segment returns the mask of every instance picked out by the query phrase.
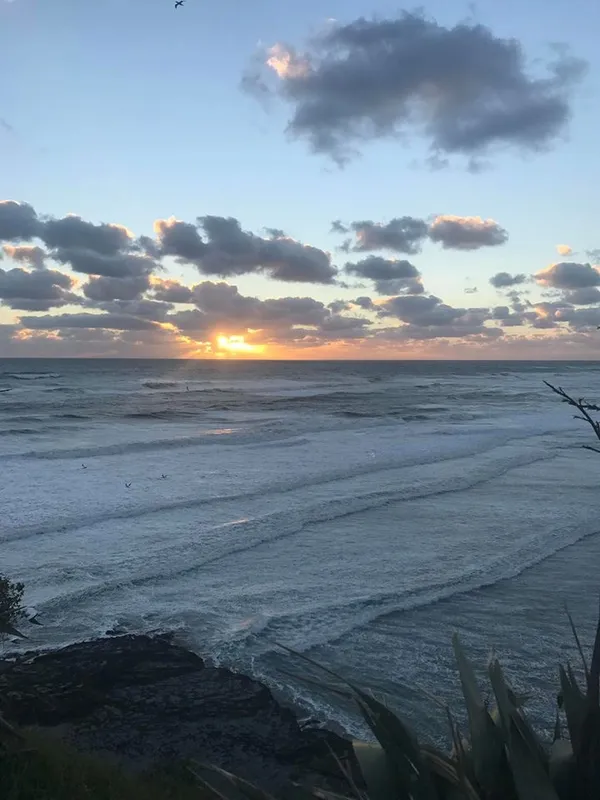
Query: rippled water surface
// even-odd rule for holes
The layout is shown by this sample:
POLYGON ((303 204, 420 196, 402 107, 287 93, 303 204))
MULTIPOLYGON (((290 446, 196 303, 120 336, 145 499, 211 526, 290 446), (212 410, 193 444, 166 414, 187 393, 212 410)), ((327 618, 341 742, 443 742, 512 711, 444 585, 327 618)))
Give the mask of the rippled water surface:
POLYGON ((263 678, 313 712, 359 731, 353 712, 326 692, 288 677, 293 659, 277 650, 276 641, 305 652, 369 686, 392 694, 408 716, 427 726, 427 705, 399 685, 419 686, 449 699, 457 694, 449 641, 456 628, 479 660, 495 645, 515 680, 533 688, 532 713, 540 718, 549 713, 547 689, 571 643, 562 605, 566 599, 587 634, 597 608, 600 568, 600 458, 579 448, 592 434, 542 385, 545 378, 578 394, 600 399, 600 364, 435 362, 307 363, 123 361, 0 361, 0 567, 27 584, 28 598, 45 624, 31 633, 36 646, 57 645, 117 628, 134 631, 176 627, 201 654, 263 678))

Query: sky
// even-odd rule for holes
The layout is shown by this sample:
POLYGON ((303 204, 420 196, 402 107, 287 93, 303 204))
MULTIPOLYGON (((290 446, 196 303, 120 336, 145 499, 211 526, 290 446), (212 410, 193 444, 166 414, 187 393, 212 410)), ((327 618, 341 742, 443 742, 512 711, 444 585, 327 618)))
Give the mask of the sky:
POLYGON ((600 353, 600 237, 598 218, 600 92, 600 5, 587 0, 432 1, 418 8, 370 0, 305 0, 301 3, 266 0, 188 0, 176 10, 171 0, 0 0, 0 203, 0 357, 370 358, 597 359, 600 353))

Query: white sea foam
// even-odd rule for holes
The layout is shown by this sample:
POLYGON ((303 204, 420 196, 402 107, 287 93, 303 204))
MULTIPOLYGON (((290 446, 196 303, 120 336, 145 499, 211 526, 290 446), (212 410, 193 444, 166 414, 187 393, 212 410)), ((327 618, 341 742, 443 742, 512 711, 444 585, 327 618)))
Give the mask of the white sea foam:
MULTIPOLYGON (((526 369, 499 378, 477 374, 442 374, 362 375, 341 371, 328 380, 309 371, 295 380, 285 377, 200 377, 157 368, 144 374, 83 375, 61 368, 57 387, 74 391, 44 393, 38 381, 30 381, 20 412, 8 393, 0 398, 0 450, 5 466, 0 493, 2 571, 24 581, 44 628, 35 628, 27 646, 63 643, 116 627, 127 630, 178 628, 206 655, 268 676, 275 640, 303 650, 357 636, 375 636, 373 624, 399 611, 420 608, 518 574, 597 530, 596 481, 586 456, 572 448, 588 435, 526 369)), ((569 378, 581 393, 600 388, 596 371, 569 378)))

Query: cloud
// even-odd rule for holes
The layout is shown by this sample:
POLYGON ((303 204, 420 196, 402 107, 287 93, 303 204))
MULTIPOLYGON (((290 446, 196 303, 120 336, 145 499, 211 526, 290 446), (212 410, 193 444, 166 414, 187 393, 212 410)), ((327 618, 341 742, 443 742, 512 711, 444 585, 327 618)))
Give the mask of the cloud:
POLYGON ((159 219, 154 222, 154 230, 158 237, 160 246, 160 250, 163 255, 174 256, 185 262, 191 262, 198 265, 206 252, 207 248, 200 235, 196 225, 178 220, 173 216, 168 219, 159 219))
POLYGON ((141 317, 160 322, 167 321, 167 315, 172 311, 174 307, 171 303, 144 298, 137 297, 131 300, 125 300, 119 299, 101 302, 96 304, 96 307, 111 314, 141 317))
POLYGON ((37 246, 31 245, 24 245, 16 246, 6 244, 3 248, 4 253, 15 262, 22 263, 35 269, 45 269, 45 260, 48 255, 45 250, 37 246))
POLYGON ((367 296, 362 296, 355 298, 352 302, 352 304, 365 310, 372 310, 376 307, 372 299, 367 296))
POLYGON ((558 244, 557 246, 556 244, 556 249, 559 255, 564 256, 568 256, 572 254, 573 252, 572 248, 568 245, 564 244, 558 244))
POLYGON ((130 278, 138 276, 148 275, 159 268, 156 261, 146 256, 133 253, 102 254, 93 250, 72 247, 57 249, 52 254, 52 258, 60 263, 68 265, 73 271, 85 274, 100 276, 108 278, 130 278))
POLYGON ((193 287, 192 291, 195 304, 203 312, 216 324, 226 324, 252 328, 257 328, 286 325, 319 325, 329 316, 330 312, 323 303, 309 297, 298 297, 278 298, 263 300, 253 297, 241 295, 237 287, 223 282, 217 283, 207 281, 193 287))
POLYGON ((490 278, 490 284, 498 289, 510 287, 524 283, 527 281, 527 277, 523 274, 512 275, 506 272, 499 272, 490 278))
POLYGON ((468 287, 464 289, 464 293, 467 294, 473 294, 478 293, 478 288, 475 286, 471 287, 468 287))
MULTIPOLYGON (((366 253, 372 248, 395 251, 417 249, 425 238, 436 238, 445 246, 466 250, 501 242, 503 231, 494 221, 463 217, 438 216, 433 223, 411 217, 397 217, 386 223, 359 221, 332 225, 339 234, 352 234, 348 249, 365 254, 338 272, 326 251, 295 241, 279 229, 261 227, 261 236, 244 230, 234 217, 202 216, 193 224, 171 219, 156 222, 157 238, 135 237, 125 226, 105 223, 93 224, 75 215, 59 218, 39 216, 30 205, 6 201, 0 203, 0 231, 5 238, 1 253, 17 264, 12 269, 0 269, 0 302, 9 324, 0 326, 1 351, 7 355, 172 356, 213 352, 218 335, 241 336, 248 342, 268 346, 277 357, 297 350, 307 355, 338 357, 344 353, 438 357, 454 353, 485 353, 490 344, 505 339, 512 328, 527 329, 526 335, 542 337, 571 336, 573 345, 589 356, 591 349, 581 341, 593 335, 600 310, 600 267, 568 262, 555 263, 535 276, 544 300, 535 303, 536 287, 527 293, 514 288, 530 279, 523 274, 496 273, 490 283, 504 290, 505 304, 490 308, 455 307, 424 291, 421 272, 411 261, 366 253), (260 297, 242 293, 238 287, 224 281, 204 279, 192 286, 157 273, 169 257, 196 267, 201 275, 261 274, 284 281, 333 284, 339 292, 371 283, 380 299, 348 293, 328 303, 310 296, 260 297), (61 264, 87 277, 78 279, 65 269, 47 269, 49 263, 61 264)), ((464 292, 474 293, 469 276, 464 292)))
POLYGON ((488 246, 498 246, 504 244, 508 239, 508 232, 492 219, 485 220, 480 217, 463 217, 451 215, 440 215, 434 220, 429 229, 429 237, 432 241, 440 243, 444 249, 473 250, 488 246))
POLYGON ((590 305, 600 303, 600 291, 595 285, 594 286, 576 289, 566 292, 564 298, 566 302, 575 305, 590 305))
POLYGON ((0 269, 0 299, 8 308, 33 311, 46 311, 51 308, 63 306, 77 299, 68 291, 73 283, 72 279, 62 272, 42 269, 29 272, 21 268, 16 268, 7 271, 0 269))
POLYGON ((75 250, 91 251, 106 256, 113 256, 129 248, 134 237, 123 225, 102 223, 98 224, 90 223, 75 215, 69 215, 59 219, 51 218, 44 222, 38 235, 49 248, 62 251, 75 250))
POLYGON ((488 309, 470 308, 455 308, 442 302, 438 297, 432 295, 426 296, 419 296, 400 296, 392 298, 385 302, 382 307, 387 314, 395 317, 411 326, 410 331, 415 338, 424 338, 447 337, 452 338, 477 334, 488 334, 489 329, 484 326, 485 321, 491 316, 488 309))
POLYGON ((508 232, 492 219, 483 219, 479 217, 464 217, 453 215, 439 215, 429 224, 423 219, 407 216, 392 219, 387 223, 378 223, 368 220, 351 222, 348 226, 337 220, 332 223, 332 232, 344 234, 353 233, 356 240, 347 239, 340 249, 347 251, 364 252, 382 250, 391 250, 399 253, 414 254, 419 253, 425 238, 440 244, 446 249, 454 249, 467 251, 489 246, 503 245, 508 239, 508 232))
POLYGON ((189 303, 193 302, 193 293, 191 289, 175 280, 164 280, 156 278, 152 282, 152 289, 153 295, 156 299, 172 303, 189 303))
POLYGON ((404 292, 411 294, 420 294, 424 291, 419 270, 410 261, 386 259, 378 256, 369 256, 356 263, 348 262, 345 266, 345 270, 348 274, 373 281, 378 294, 386 295, 404 292))
POLYGON ((511 327, 520 326, 526 324, 527 320, 523 315, 510 310, 508 306, 496 306, 492 312, 492 318, 500 323, 502 327, 511 327))
POLYGON ((556 311, 556 318, 560 321, 566 321, 573 330, 583 330, 596 329, 600 324, 600 307, 590 308, 580 308, 576 309, 566 307, 556 311))
POLYGON ((0 241, 20 241, 38 238, 46 245, 50 252, 46 254, 40 247, 5 246, 4 251, 23 261, 28 261, 35 266, 43 265, 43 258, 49 257, 58 262, 67 265, 76 272, 112 278, 126 278, 150 274, 160 268, 158 262, 146 254, 144 243, 150 248, 150 240, 145 237, 140 240, 135 240, 132 233, 123 225, 108 223, 93 224, 76 215, 70 215, 60 218, 49 217, 41 220, 31 205, 12 201, 0 201, 0 241))
POLYGON ((35 330, 60 330, 70 328, 118 330, 152 330, 157 325, 153 321, 133 316, 117 314, 103 314, 81 313, 79 314, 69 314, 21 317, 21 323, 25 328, 35 330))
POLYGON ((198 226, 171 218, 167 220, 157 220, 154 225, 164 255, 175 256, 180 262, 193 264, 202 274, 223 277, 237 276, 253 272, 263 272, 273 279, 289 282, 332 283, 336 274, 329 255, 324 251, 285 236, 278 229, 270 229, 273 234, 269 239, 243 230, 237 219, 208 215, 198 218, 198 226), (204 232, 205 240, 200 234, 200 229, 204 232))
POLYGON ((41 228, 41 224, 34 209, 31 205, 10 200, 0 201, 0 241, 29 241, 34 238, 39 234, 41 228))
POLYGON ((423 241, 427 235, 428 229, 427 223, 423 220, 408 216, 395 218, 384 224, 374 222, 369 220, 352 222, 347 228, 338 221, 334 221, 332 228, 335 232, 344 233, 353 232, 356 237, 355 245, 344 248, 359 252, 364 252, 380 250, 388 250, 400 253, 415 254, 419 252, 423 241))
POLYGON ((148 290, 150 284, 148 276, 143 274, 124 278, 102 277, 91 277, 89 281, 84 285, 83 290, 84 295, 91 300, 102 301, 119 300, 130 301, 140 297, 148 290))
POLYGON ((534 277, 540 284, 558 289, 579 289, 596 286, 600 286, 600 268, 594 267, 587 263, 583 264, 574 262, 559 262, 548 267, 536 273, 534 277))
MULTIPOLYGON (((585 70, 585 63, 556 50, 542 75, 529 74, 522 46, 517 40, 498 37, 482 24, 461 23, 448 28, 417 13, 404 12, 396 18, 358 19, 344 25, 332 26, 315 39, 304 53, 279 42, 266 53, 265 63, 277 77, 276 93, 293 108, 288 127, 290 134, 307 139, 314 152, 328 154, 342 164, 367 141, 415 134, 424 137, 439 161, 446 155, 478 156, 494 149, 510 147, 534 152, 551 145, 566 127, 570 114, 570 92, 585 70)), ((245 86, 253 83, 264 91, 269 89, 265 77, 245 75, 245 86)))
POLYGON ((586 251, 586 254, 594 264, 600 264, 600 249, 594 249, 586 251))

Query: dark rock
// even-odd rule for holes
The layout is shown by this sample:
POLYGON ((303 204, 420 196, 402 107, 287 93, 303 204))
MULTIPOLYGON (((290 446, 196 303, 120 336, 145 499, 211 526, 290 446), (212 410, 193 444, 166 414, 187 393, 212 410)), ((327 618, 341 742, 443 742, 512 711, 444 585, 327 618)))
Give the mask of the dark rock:
POLYGON ((350 743, 330 731, 301 728, 293 711, 281 706, 265 686, 247 677, 225 669, 206 666, 200 657, 173 643, 170 638, 127 635, 86 642, 41 655, 35 654, 4 662, 0 671, 0 704, 5 717, 17 724, 50 728, 81 750, 114 755, 134 770, 167 761, 195 759, 225 768, 272 791, 280 789, 292 778, 342 791, 346 788, 329 748, 343 760, 352 759, 350 743))

